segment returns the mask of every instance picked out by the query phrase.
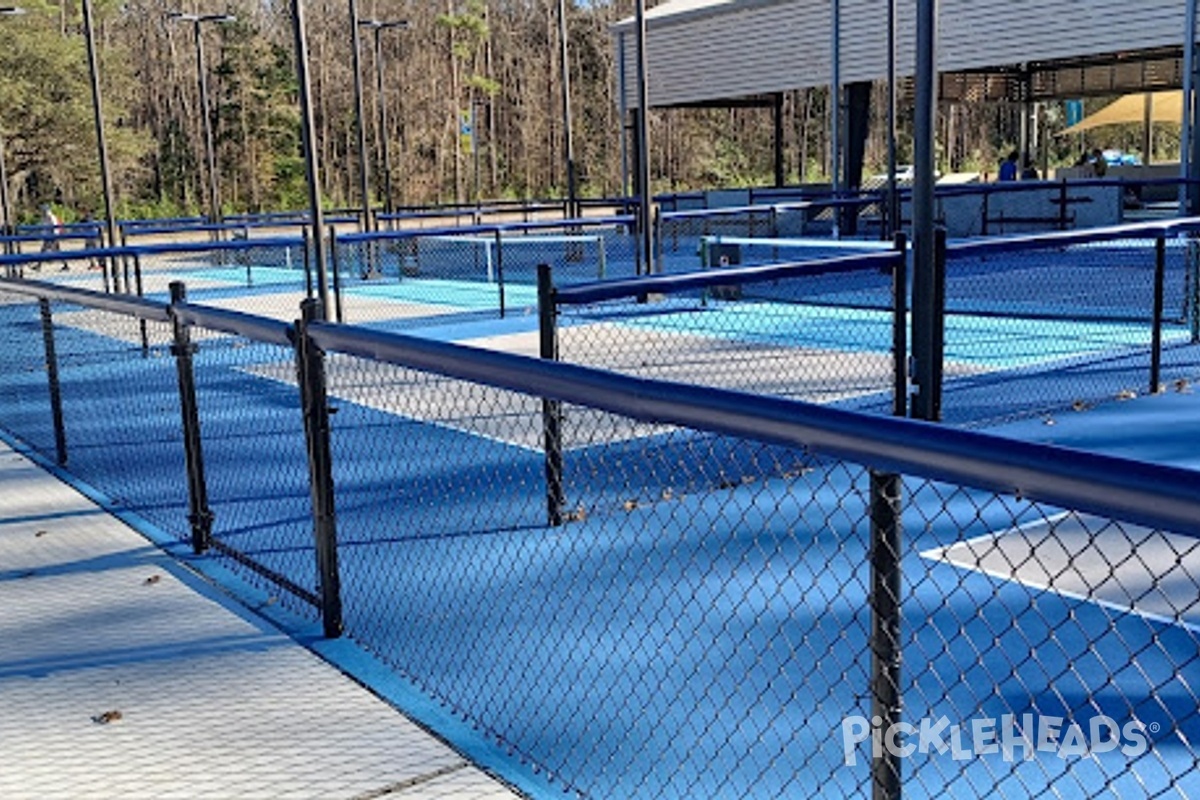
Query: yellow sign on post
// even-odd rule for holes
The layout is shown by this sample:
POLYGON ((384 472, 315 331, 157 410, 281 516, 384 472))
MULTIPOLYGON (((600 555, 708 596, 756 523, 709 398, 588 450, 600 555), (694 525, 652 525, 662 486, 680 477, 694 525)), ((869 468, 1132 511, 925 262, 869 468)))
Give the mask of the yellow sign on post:
POLYGON ((460 145, 463 152, 469 154, 474 153, 474 108, 460 111, 459 117, 460 139, 460 145))

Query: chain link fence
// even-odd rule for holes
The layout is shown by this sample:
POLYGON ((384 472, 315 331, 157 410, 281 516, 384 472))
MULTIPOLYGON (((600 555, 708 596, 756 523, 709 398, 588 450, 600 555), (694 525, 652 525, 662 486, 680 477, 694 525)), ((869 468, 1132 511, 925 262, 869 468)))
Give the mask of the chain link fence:
POLYGON ((345 632, 529 774, 545 775, 565 795, 583 797, 928 797, 952 795, 1190 796, 1200 791, 1194 743, 1200 729, 1197 696, 1200 480, 1194 472, 1001 439, 983 434, 683 382, 670 382, 320 321, 320 308, 309 300, 295 325, 199 302, 176 286, 171 303, 27 282, 0 281, 0 426, 185 544, 219 559, 279 603, 308 617, 319 613, 328 636, 345 632))
POLYGON ((1197 326, 1195 224, 1175 223, 1168 226, 1145 226, 1012 239, 970 241, 947 244, 945 262, 944 343, 943 366, 946 376, 943 410, 945 419, 956 424, 979 425, 1025 417, 1086 410, 1102 402, 1133 397, 1169 388, 1184 389, 1200 376, 1200 330, 1197 326))
MULTIPOLYGON (((634 375, 876 410, 891 410, 904 399, 905 381, 906 276, 904 240, 881 248, 784 248, 787 255, 807 256, 811 260, 736 268, 723 261, 707 272, 565 287, 554 286, 555 272, 548 268, 543 286, 541 336, 554 342, 553 349, 540 355, 634 375)), ((734 246, 719 238, 704 247, 711 253, 734 246)))

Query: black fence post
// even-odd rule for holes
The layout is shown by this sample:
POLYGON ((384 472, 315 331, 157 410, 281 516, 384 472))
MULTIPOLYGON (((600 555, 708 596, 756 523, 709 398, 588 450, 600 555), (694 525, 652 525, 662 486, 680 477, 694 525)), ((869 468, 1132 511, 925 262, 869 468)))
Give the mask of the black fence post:
POLYGON ((910 415, 914 418, 932 421, 941 421, 944 368, 946 255, 946 230, 939 227, 934 232, 933 273, 927 282, 921 281, 919 273, 914 280, 913 309, 912 319, 913 331, 912 339, 914 355, 912 379, 916 390, 910 406, 910 415))
POLYGON ((56 461, 61 466, 65 466, 68 459, 61 391, 50 301, 46 298, 39 298, 39 304, 52 417, 55 437, 56 461))
POLYGON ((1165 237, 1161 234, 1156 238, 1155 247, 1155 260, 1152 326, 1152 339, 1149 393, 1153 394, 1158 392, 1160 388, 1162 352, 1162 320, 1164 308, 1164 295, 1166 252, 1166 244, 1165 237))
MULTIPOLYGON (((563 525, 565 500, 563 480, 562 406, 560 401, 543 397, 542 408, 548 524, 553 527, 563 525)), ((537 268, 540 358, 551 360, 558 360, 557 335, 557 307, 550 266, 546 264, 539 264, 537 268)))
POLYGON ((341 280, 341 261, 339 257, 339 251, 336 228, 331 225, 328 230, 328 239, 331 257, 330 261, 331 267, 331 275, 335 309, 335 318, 338 323, 344 322, 344 315, 341 280))
POLYGON ((310 297, 301 303, 301 318, 296 331, 296 349, 298 378, 305 424, 311 495, 314 519, 314 535, 324 636, 337 639, 343 630, 332 463, 331 437, 324 354, 309 338, 307 331, 309 323, 324 320, 325 312, 319 299, 310 297))
MULTIPOLYGON (((902 659, 901 634, 901 596, 902 481, 897 474, 879 473, 872 470, 870 474, 870 508, 871 530, 870 556, 871 584, 870 604, 872 619, 870 646, 872 659, 871 693, 873 718, 886 746, 897 741, 890 733, 902 719, 902 699, 900 689, 902 659)), ((898 747, 885 746, 873 756, 871 764, 872 800, 898 800, 901 795, 901 758, 898 747)))
POLYGON ((892 276, 893 312, 893 415, 902 417, 908 415, 908 378, 907 327, 908 305, 907 270, 907 235, 899 231, 893 235, 894 248, 900 255, 893 270, 892 276))
POLYGON ((213 515, 208 505, 207 490, 198 407, 194 375, 194 354, 197 348, 191 340, 189 327, 181 323, 174 311, 175 304, 186 302, 186 288, 182 282, 174 281, 169 284, 173 333, 173 344, 171 350, 176 362, 188 483, 189 515, 193 551, 197 554, 205 552, 212 544, 213 515))

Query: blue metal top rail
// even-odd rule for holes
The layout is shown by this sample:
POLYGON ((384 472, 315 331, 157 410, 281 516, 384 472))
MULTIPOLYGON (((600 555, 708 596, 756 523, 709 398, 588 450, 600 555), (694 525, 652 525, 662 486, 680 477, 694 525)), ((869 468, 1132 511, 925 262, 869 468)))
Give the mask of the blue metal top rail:
POLYGON ((578 230, 582 234, 591 229, 634 224, 634 218, 630 216, 612 216, 591 218, 486 224, 467 226, 455 226, 434 228, 342 234, 337 237, 338 242, 348 244, 386 240, 395 240, 437 236, 459 236, 493 234, 510 232, 525 233, 542 230, 556 230, 566 228, 578 230))
POLYGON ((890 272, 905 256, 899 251, 874 252, 813 261, 730 268, 725 268, 599 281, 556 288, 555 300, 558 305, 577 305, 654 294, 667 294, 739 283, 749 283, 841 273, 872 271, 890 272))
POLYGON ((1200 472, 1045 445, 1029 443, 907 419, 869 415, 792 400, 640 378, 580 366, 362 328, 314 322, 307 329, 315 344, 324 351, 335 351, 605 411, 648 422, 678 425, 752 440, 807 448, 877 469, 925 477, 1013 495, 1025 499, 1104 515, 1200 538, 1200 472))
POLYGON ((1112 226, 1075 231, 1067 231, 1005 237, 990 237, 956 241, 947 244, 947 258, 970 257, 1030 250, 1060 248, 1076 245, 1131 239, 1169 237, 1200 231, 1200 218, 1183 218, 1169 221, 1112 226))
POLYGON ((0 255, 0 265, 19 265, 49 261, 73 261, 89 259, 103 259, 115 257, 132 257, 163 254, 242 250, 265 247, 295 247, 304 244, 301 237, 264 237, 259 239, 246 240, 190 242, 177 242, 120 246, 116 247, 57 251, 50 253, 38 252, 0 255))
POLYGON ((0 290, 22 295, 70 303, 146 320, 164 322, 170 321, 169 306, 165 303, 147 300, 131 295, 105 293, 41 281, 0 278, 0 290))

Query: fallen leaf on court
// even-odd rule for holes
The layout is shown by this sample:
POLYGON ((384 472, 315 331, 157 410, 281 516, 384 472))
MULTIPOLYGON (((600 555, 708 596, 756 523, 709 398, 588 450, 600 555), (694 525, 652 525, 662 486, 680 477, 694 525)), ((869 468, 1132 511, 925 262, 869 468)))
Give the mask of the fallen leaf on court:
POLYGON ((1137 393, 1131 390, 1123 390, 1116 395, 1118 400, 1128 400, 1137 398, 1137 393))
POLYGON ((123 715, 121 711, 117 710, 110 710, 102 713, 91 718, 94 723, 99 724, 108 724, 122 719, 123 715))
POLYGON ((672 488, 667 488, 662 490, 661 497, 662 500, 671 500, 674 495, 672 488))
POLYGON ((581 505, 572 511, 568 511, 565 516, 565 520, 569 522, 582 521, 586 519, 588 513, 586 508, 581 505))
POLYGON ((638 501, 635 499, 631 499, 624 501, 623 506, 625 511, 632 511, 638 507, 638 501))
POLYGON ((1190 392, 1189 380, 1180 378, 1174 382, 1174 389, 1179 393, 1186 393, 1190 392))
POLYGON ((1073 410, 1078 411, 1083 411, 1088 410, 1091 406, 1083 400, 1075 400, 1072 405, 1073 410))
POLYGON ((49 534, 49 530, 42 529, 35 532, 35 538, 40 538, 49 534))
POLYGON ((161 580, 161 576, 156 574, 149 577, 145 579, 144 584, 147 585, 151 585, 159 583, 161 580))

